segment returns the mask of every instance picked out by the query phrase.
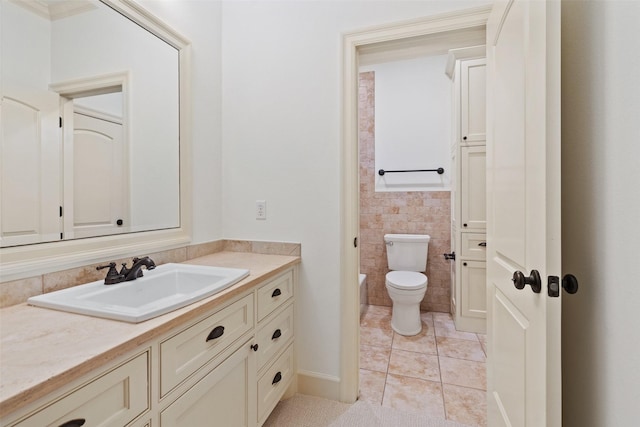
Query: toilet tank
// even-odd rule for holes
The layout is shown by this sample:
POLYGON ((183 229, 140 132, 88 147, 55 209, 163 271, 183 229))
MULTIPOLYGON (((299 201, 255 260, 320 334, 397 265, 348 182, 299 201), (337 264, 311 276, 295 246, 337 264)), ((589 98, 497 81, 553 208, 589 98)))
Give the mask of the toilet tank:
POLYGON ((387 253, 388 269, 398 271, 400 270, 422 272, 426 271, 427 258, 428 252, 429 235, 404 234, 385 234, 384 239, 387 253))

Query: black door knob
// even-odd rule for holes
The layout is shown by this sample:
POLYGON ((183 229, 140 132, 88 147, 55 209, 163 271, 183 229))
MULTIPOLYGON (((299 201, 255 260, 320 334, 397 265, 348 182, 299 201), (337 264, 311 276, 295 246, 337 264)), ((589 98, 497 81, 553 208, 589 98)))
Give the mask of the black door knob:
POLYGON ((542 288, 541 277, 537 270, 531 270, 530 276, 526 277, 521 271, 516 271, 513 275, 512 280, 516 288, 520 290, 523 289, 526 285, 530 285, 533 292, 536 293, 540 293, 542 288))
POLYGON ((574 275, 570 274, 566 274, 563 278, 562 281, 562 287, 567 293, 571 294, 575 294, 578 290, 578 283, 577 279, 574 275))

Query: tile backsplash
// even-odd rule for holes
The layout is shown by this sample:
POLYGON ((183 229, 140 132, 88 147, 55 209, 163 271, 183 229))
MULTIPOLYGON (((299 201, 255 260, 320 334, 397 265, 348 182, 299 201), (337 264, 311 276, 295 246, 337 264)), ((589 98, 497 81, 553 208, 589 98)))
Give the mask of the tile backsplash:
POLYGON ((385 245, 382 237, 387 233, 410 234, 430 234, 429 249, 426 274, 428 278, 427 292, 421 304, 423 310, 443 312, 450 312, 450 292, 451 282, 449 261, 444 260, 443 254, 450 251, 451 212, 449 191, 383 192, 375 192, 375 152, 374 148, 375 134, 374 114, 375 110, 375 84, 373 72, 360 73, 359 92, 360 219, 360 272, 367 275, 368 303, 372 305, 391 306, 392 302, 388 295, 385 285, 385 276, 388 271, 385 245))
MULTIPOLYGON (((96 267, 109 262, 103 262, 46 274, 18 280, 0 283, 0 308, 23 303, 30 297, 102 279, 105 275, 105 271, 97 271, 96 267)), ((219 240, 215 241, 199 244, 148 254, 157 265, 173 262, 182 262, 220 251, 243 252, 250 252, 268 254, 300 256, 302 247, 298 243, 231 240, 219 240)), ((119 267, 121 263, 131 263, 131 258, 113 260, 119 267)))

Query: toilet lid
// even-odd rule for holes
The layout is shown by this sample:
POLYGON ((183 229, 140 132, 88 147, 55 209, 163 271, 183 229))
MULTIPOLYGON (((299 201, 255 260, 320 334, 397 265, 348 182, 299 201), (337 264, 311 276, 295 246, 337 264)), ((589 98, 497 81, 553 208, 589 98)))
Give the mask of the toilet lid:
POLYGON ((408 290, 417 289, 426 286, 428 281, 427 276, 419 272, 407 271, 392 271, 386 274, 386 283, 394 288, 408 290))

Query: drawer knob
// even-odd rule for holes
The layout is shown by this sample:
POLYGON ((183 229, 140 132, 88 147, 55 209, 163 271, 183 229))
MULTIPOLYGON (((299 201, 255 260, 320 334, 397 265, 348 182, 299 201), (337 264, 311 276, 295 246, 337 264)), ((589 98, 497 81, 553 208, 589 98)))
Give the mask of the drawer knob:
POLYGON ((207 337, 206 342, 216 339, 222 336, 224 332, 224 326, 217 326, 211 331, 207 337))
POLYGON ((259 347, 259 346, 256 342, 256 344, 251 345, 251 350, 252 348, 254 352, 257 351, 258 351, 259 347))
POLYGON ((276 329, 273 334, 272 336, 272 340, 274 340, 280 337, 281 337, 282 334, 280 329, 276 329))
POLYGON ((481 247, 485 247, 487 246, 487 242, 485 241, 486 242, 481 242, 477 245, 481 247))
POLYGON ((59 427, 79 427, 84 425, 86 421, 85 419, 75 419, 66 422, 60 425, 59 427))
POLYGON ((467 227, 468 225, 469 224, 465 223, 464 222, 463 227, 467 227))
POLYGON ((272 380, 272 385, 274 385, 281 381, 282 379, 282 375, 280 371, 274 376, 273 382, 272 380))
POLYGON ((282 294, 281 290, 278 288, 277 288, 273 291, 272 296, 272 298, 279 296, 282 294))

